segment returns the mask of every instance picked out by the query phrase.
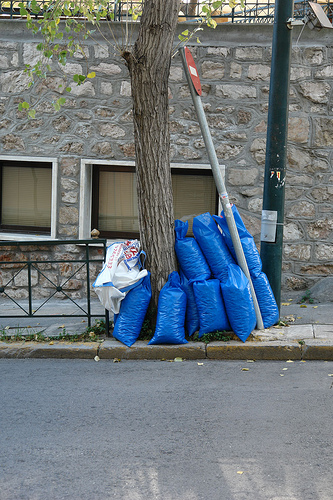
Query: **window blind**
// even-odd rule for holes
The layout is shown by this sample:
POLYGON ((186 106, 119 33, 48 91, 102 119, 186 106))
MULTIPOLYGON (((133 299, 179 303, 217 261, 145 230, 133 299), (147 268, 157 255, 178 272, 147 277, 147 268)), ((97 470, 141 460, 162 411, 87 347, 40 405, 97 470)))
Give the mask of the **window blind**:
POLYGON ((51 223, 51 200, 52 168, 25 167, 15 166, 2 166, 2 173, 1 223, 5 225, 20 226, 29 226, 50 227, 51 223))

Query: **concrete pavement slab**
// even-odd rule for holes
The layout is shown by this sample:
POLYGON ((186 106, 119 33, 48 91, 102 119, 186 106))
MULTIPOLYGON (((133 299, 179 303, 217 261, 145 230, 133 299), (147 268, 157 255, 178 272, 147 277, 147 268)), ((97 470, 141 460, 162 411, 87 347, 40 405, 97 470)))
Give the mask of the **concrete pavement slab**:
POLYGON ((333 325, 314 325, 314 336, 317 340, 317 338, 322 339, 326 339, 333 340, 333 325))
POLYGON ((310 339, 314 338, 313 325, 291 325, 289 326, 278 326, 263 330, 255 330, 252 335, 254 340, 262 341, 267 340, 277 340, 281 341, 310 339))
POLYGON ((282 320, 286 318, 288 322, 293 320, 297 325, 304 324, 333 324, 333 307, 332 303, 308 304, 303 304, 295 303, 291 301, 281 303, 280 317, 282 320))
POLYGON ((291 325, 288 327, 284 327, 282 331, 281 340, 296 340, 313 339, 314 337, 313 331, 313 327, 310 323, 310 325, 291 325))

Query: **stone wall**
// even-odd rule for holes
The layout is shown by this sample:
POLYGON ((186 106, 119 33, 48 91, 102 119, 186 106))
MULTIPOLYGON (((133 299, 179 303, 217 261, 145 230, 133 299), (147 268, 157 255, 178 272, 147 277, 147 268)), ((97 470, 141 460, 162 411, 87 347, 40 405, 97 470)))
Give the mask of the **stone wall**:
MULTIPOLYGON (((28 34, 21 20, 0 20, 0 155, 57 157, 59 161, 57 238, 78 238, 81 159, 134 160, 134 147, 131 111, 131 93, 127 68, 114 48, 97 35, 97 42, 86 42, 85 50, 90 70, 96 72, 97 77, 72 90, 59 114, 54 112, 51 102, 66 93, 66 74, 72 75, 86 69, 86 59, 79 53, 63 68, 54 62, 51 74, 28 90, 28 78, 22 71, 24 64, 36 61, 38 39, 28 34), (33 103, 37 111, 36 120, 28 120, 16 107, 22 98, 33 103)), ((314 32, 306 28, 297 42, 300 31, 295 27, 291 74, 284 244, 283 289, 299 290, 308 288, 321 278, 333 273, 332 235, 333 179, 332 167, 333 149, 333 111, 332 102, 333 74, 333 40, 325 30, 314 32)), ((259 246, 265 154, 272 33, 272 25, 221 25, 214 30, 206 30, 201 36, 201 44, 192 48, 203 86, 203 102, 220 163, 226 165, 226 182, 230 197, 237 205, 245 222, 259 246)), ((170 78, 171 158, 176 163, 209 163, 179 57, 172 59, 170 78)), ((122 27, 118 24, 115 28, 115 37, 120 40, 122 27)))

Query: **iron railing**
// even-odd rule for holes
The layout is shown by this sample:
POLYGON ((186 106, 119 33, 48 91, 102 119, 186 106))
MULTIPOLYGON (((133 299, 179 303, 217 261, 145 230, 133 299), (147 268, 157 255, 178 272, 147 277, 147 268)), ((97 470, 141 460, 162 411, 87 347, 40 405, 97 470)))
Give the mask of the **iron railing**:
MULTIPOLYGON (((227 0, 223 7, 214 11, 213 16, 217 22, 240 23, 272 23, 274 19, 275 0, 268 0, 264 1, 254 0, 244 0, 244 10, 237 6, 231 10, 227 0)), ((131 11, 141 6, 143 2, 134 0, 122 1, 109 1, 108 8, 110 18, 116 21, 123 21, 131 17, 131 11)), ((179 21, 184 20, 193 21, 199 18, 200 14, 200 1, 192 0, 183 0, 179 14, 179 21)), ((9 19, 20 17, 19 1, 7 0, 0 0, 0 18, 11 18, 9 19)), ((309 10, 308 0, 294 0, 294 18, 303 18, 309 10)), ((315 2, 320 3, 329 19, 333 19, 333 0, 314 0, 315 2)), ((44 0, 36 0, 42 11, 44 6, 47 2, 44 0)), ((32 2, 28 1, 26 3, 28 10, 32 2)), ((213 1, 208 3, 212 5, 213 1)))
MULTIPOLYGON (((0 269, 7 278, 3 279, 0 288, 0 299, 6 299, 12 304, 17 305, 15 314, 0 314, 0 318, 35 317, 39 318, 60 317, 86 317, 90 328, 92 317, 101 317, 101 313, 97 314, 92 311, 90 287, 91 283, 90 268, 91 264, 101 264, 105 261, 106 253, 106 239, 96 239, 94 240, 78 240, 4 241, 0 242, 0 269), (59 314, 53 309, 51 314, 41 314, 41 310, 44 306, 44 311, 50 303, 50 299, 59 297, 59 294, 76 306, 77 313, 67 314, 61 312, 61 300, 58 301, 59 314), (38 260, 36 254, 46 247, 63 247, 67 245, 79 245, 83 250, 77 254, 72 253, 73 257, 69 259, 65 248, 59 251, 60 258, 45 258, 45 254, 38 260), (79 276, 85 284, 86 289, 84 294, 83 305, 73 298, 68 290, 69 282, 79 276), (33 285, 34 274, 36 283, 41 276, 50 291, 49 297, 43 299, 33 297, 38 285, 33 285), (27 290, 28 298, 20 302, 13 295, 13 290, 18 289, 15 284, 20 279, 20 288, 27 290), (58 265, 69 265, 70 272, 67 272, 61 283, 57 271, 58 265), (102 248, 102 256, 91 257, 91 250, 97 246, 102 248), (23 253, 24 257, 20 260, 15 259, 15 254, 11 248, 23 253), (27 258, 31 254, 36 258, 27 258), (67 258, 63 258, 66 253, 67 258)), ((107 326, 109 322, 109 313, 105 310, 104 314, 107 326)))

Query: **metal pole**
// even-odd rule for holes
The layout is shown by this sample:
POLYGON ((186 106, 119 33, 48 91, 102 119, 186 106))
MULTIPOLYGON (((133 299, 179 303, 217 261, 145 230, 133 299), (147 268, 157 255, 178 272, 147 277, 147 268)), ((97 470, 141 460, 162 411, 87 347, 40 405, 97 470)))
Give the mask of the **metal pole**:
POLYGON ((284 209, 287 143, 288 119, 289 85, 290 63, 292 36, 292 30, 287 27, 287 20, 293 17, 293 0, 275 0, 275 14, 273 34, 271 72, 269 98, 266 155, 262 217, 261 236, 261 255, 263 270, 266 274, 271 285, 277 304, 280 310, 283 236, 284 209))
POLYGON ((188 69, 186 61, 184 48, 182 46, 179 50, 186 76, 193 102, 197 115, 202 134, 211 166, 215 182, 219 195, 230 233, 237 259, 239 265, 249 281, 256 314, 257 324, 257 329, 262 330, 264 327, 256 295, 253 286, 247 263, 244 254, 237 228, 233 215, 228 195, 219 166, 218 160, 210 132, 206 117, 203 108, 200 96, 195 91, 188 69))

